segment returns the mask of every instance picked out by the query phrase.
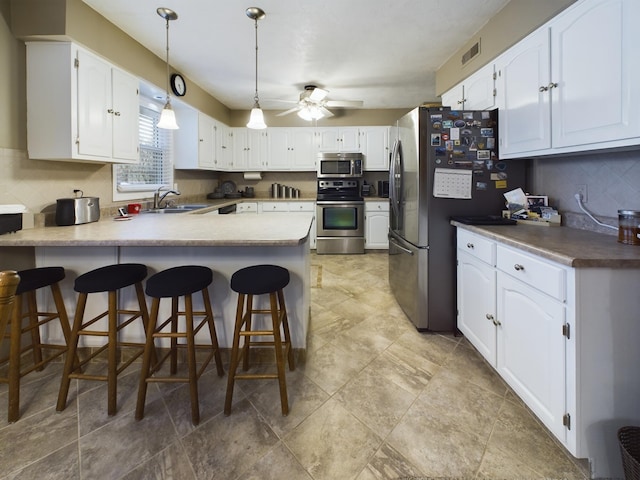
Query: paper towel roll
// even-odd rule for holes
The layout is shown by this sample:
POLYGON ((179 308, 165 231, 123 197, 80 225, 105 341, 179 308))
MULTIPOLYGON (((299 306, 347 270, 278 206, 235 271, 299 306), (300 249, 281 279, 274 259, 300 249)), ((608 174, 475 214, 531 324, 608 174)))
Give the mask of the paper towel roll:
POLYGON ((261 172, 244 172, 244 179, 247 180, 260 180, 262 179, 262 175, 261 172))

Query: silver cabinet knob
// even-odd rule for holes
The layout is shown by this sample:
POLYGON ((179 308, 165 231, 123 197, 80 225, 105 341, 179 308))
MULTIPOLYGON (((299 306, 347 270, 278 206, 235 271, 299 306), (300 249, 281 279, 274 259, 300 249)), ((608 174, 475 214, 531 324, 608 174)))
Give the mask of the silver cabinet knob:
POLYGON ((472 243, 468 243, 466 244, 467 248, 472 249, 474 248, 474 244, 472 243))
POLYGON ((525 269, 526 268, 522 265, 518 264, 514 264, 514 269, 517 271, 521 271, 525 269))

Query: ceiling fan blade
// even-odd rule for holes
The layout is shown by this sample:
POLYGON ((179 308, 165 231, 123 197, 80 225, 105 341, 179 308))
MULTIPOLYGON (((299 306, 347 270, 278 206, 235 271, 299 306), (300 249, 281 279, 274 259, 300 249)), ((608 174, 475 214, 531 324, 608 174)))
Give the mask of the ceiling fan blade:
POLYGON ((316 103, 321 101, 327 96, 329 92, 326 90, 316 87, 315 87, 312 92, 310 96, 308 97, 311 101, 316 102, 316 103))
POLYGON ((353 108, 362 107, 363 105, 363 101, 346 101, 334 100, 330 100, 325 103, 326 106, 333 107, 355 107, 353 108))
POLYGON ((298 111, 299 109, 299 107, 295 107, 293 108, 288 110, 277 114, 274 116, 284 116, 298 111))
POLYGON ((323 113, 325 117, 330 117, 334 115, 331 111, 322 106, 320 107, 319 107, 321 112, 323 113))

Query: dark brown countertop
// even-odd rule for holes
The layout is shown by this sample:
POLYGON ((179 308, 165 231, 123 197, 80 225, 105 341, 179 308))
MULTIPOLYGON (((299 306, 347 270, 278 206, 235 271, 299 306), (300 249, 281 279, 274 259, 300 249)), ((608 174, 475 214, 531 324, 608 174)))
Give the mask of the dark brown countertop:
POLYGON ((640 268, 640 246, 628 245, 617 242, 617 236, 603 234, 561 226, 557 227, 529 225, 501 226, 478 226, 466 225, 452 220, 451 224, 505 244, 521 249, 567 266, 579 268, 640 268))

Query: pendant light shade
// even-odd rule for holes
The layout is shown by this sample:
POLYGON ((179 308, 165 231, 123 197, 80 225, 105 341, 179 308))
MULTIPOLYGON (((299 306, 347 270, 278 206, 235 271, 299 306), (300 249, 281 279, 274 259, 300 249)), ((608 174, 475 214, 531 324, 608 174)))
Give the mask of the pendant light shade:
POLYGON ((246 11, 246 15, 255 22, 255 87, 254 104, 250 116, 249 122, 247 123, 247 127, 253 129, 265 129, 267 126, 264 121, 264 115, 259 105, 258 86, 258 20, 263 19, 266 15, 264 11, 257 7, 249 7, 246 11))
POLYGON ((158 128, 167 129, 180 129, 176 121, 175 113, 172 108, 170 100, 169 83, 169 26, 169 21, 178 19, 178 16, 176 12, 168 8, 160 7, 157 10, 158 15, 166 20, 166 103, 161 113, 161 117, 157 125, 158 128))
POLYGON ((157 125, 158 128, 167 129, 173 129, 171 130, 179 129, 176 119, 175 113, 171 106, 170 102, 167 102, 162 110, 160 119, 157 125))

